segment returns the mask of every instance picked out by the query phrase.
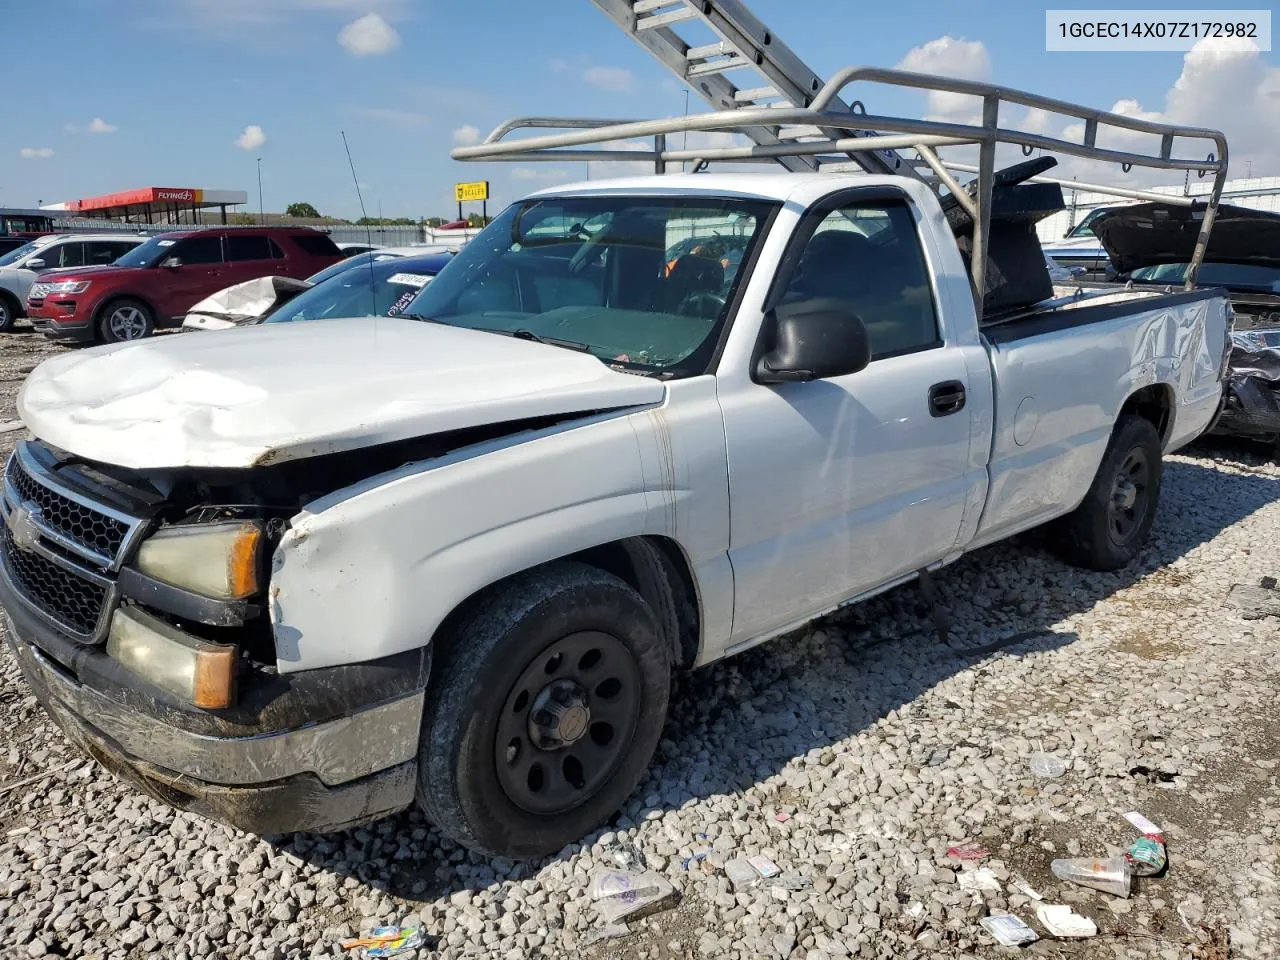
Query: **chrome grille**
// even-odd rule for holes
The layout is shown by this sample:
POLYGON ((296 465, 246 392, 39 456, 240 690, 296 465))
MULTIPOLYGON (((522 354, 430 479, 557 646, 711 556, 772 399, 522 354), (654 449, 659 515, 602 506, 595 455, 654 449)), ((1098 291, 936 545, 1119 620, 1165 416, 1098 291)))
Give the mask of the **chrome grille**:
POLYGON ((102 643, 118 593, 114 575, 147 528, 147 520, 124 513, 113 506, 95 501, 69 486, 41 460, 40 452, 25 441, 20 442, 5 468, 0 493, 0 566, 18 600, 57 629, 84 643, 102 643))
POLYGON ((18 507, 23 507, 32 525, 45 543, 70 556, 85 561, 102 572, 116 572, 145 529, 145 520, 122 512, 114 507, 85 496, 64 483, 55 473, 42 464, 24 440, 18 444, 5 469, 0 514, 7 516, 18 507))
POLYGON ((59 534, 106 557, 115 558, 129 534, 130 524, 68 497, 38 482, 23 467, 16 455, 9 460, 8 481, 21 500, 33 504, 38 508, 40 520, 59 534))
POLYGON ((112 593, 111 584, 93 580, 36 552, 25 550, 18 547, 7 525, 0 524, 0 558, 11 581, 24 600, 67 632, 87 641, 97 640, 112 593))

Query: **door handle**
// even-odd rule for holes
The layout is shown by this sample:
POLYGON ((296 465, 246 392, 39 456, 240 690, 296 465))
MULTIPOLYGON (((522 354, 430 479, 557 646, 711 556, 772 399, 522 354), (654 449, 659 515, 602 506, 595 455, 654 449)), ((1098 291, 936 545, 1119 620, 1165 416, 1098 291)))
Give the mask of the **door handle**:
POLYGON ((936 418, 949 415, 960 411, 964 407, 966 400, 966 393, 964 384, 959 381, 952 380, 939 383, 929 388, 929 407, 931 416, 936 418))

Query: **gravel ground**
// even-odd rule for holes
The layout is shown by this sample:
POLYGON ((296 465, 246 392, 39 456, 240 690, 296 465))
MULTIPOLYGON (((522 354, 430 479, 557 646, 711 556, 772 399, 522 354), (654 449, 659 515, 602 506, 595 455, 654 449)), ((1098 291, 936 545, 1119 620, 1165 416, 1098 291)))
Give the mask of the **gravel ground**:
MULTIPOLYGON (((340 954, 339 939, 380 922, 421 921, 434 937, 422 957, 877 958, 1010 956, 978 926, 978 918, 1007 908, 1035 926, 1033 904, 1009 883, 1012 877, 1096 920, 1099 936, 1081 941, 1042 940, 1023 950, 1041 957, 1270 958, 1280 952, 1280 811, 1279 626, 1275 619, 1245 620, 1223 605, 1230 586, 1278 574, 1280 468, 1243 448, 1202 447, 1169 459, 1156 534, 1139 565, 1116 575, 1066 569, 1032 537, 981 551, 935 577, 939 597, 953 624, 949 643, 937 640, 916 588, 903 589, 687 678, 678 690, 668 728, 649 775, 613 827, 678 889, 674 905, 632 924, 628 938, 589 942, 600 925, 585 893, 592 870, 611 865, 603 832, 541 864, 485 861, 445 841, 414 812, 335 836, 254 837, 172 810, 137 793, 69 749, 30 695, 7 653, 0 670, 0 953, 17 957, 300 957, 340 954), (1162 877, 1136 880, 1128 901, 1061 883, 1048 872, 1054 856, 1104 855, 1135 837, 1120 814, 1139 809, 1167 830, 1169 867, 1162 877), (804 890, 759 886, 735 893, 719 868, 728 857, 760 853, 808 879, 804 890), (946 848, 966 839, 985 845, 1000 891, 969 891, 946 848), (1027 765, 1036 748, 1070 763, 1064 777, 1040 780, 1027 765), (715 851, 687 871, 682 862, 700 845, 715 851)), ((13 417, 13 395, 31 363, 57 349, 21 333, 0 336, 0 422, 13 417)), ((0 454, 25 434, 0 432, 0 454)))

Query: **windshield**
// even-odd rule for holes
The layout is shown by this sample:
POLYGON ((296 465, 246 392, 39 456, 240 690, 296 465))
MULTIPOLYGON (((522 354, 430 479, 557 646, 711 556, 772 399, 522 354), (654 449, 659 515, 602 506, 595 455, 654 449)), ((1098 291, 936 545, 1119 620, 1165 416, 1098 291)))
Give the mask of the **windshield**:
POLYGON ((0 266, 8 266, 29 255, 39 248, 41 245, 34 242, 29 242, 12 250, 0 257, 0 266))
POLYGON ((264 318, 263 323, 277 323, 334 318, 397 315, 401 314, 422 288, 430 281, 448 259, 442 256, 437 264, 434 257, 430 263, 415 261, 408 264, 380 262, 372 266, 366 261, 362 268, 346 270, 303 292, 264 318))
MULTIPOLYGON (((1220 286, 1230 288, 1280 293, 1280 267, 1245 264, 1203 263, 1197 275, 1196 284, 1201 287, 1220 286)), ((1129 276, 1135 281, 1154 283, 1184 283, 1188 264, 1176 263, 1151 266, 1135 269, 1129 276)))
POLYGON ((466 246, 405 312, 447 324, 567 343, 621 368, 684 377, 704 372, 715 349, 741 275, 740 268, 776 204, 745 199, 600 196, 530 199, 507 209, 466 246))
POLYGON ((1105 213, 1112 212, 1107 208, 1100 208, 1091 212, 1078 224, 1067 233, 1066 237, 1071 238, 1089 236, 1094 236, 1093 225, 1096 220, 1105 213))
POLYGON ((319 284, 337 275, 355 267, 394 258, 399 255, 382 252, 366 252, 357 254, 333 264, 307 278, 307 282, 314 285, 319 284))
POLYGON ((129 267, 148 267, 156 265, 178 241, 172 237, 157 236, 149 239, 135 247, 114 261, 114 265, 129 267))

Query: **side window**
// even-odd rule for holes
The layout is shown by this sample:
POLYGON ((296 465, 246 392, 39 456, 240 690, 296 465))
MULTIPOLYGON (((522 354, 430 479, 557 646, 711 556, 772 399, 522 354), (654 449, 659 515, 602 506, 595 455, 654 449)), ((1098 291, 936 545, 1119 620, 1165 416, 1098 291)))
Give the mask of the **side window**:
POLYGON ((333 241, 328 235, 313 231, 313 232, 290 235, 290 240, 294 243, 306 254, 312 256, 324 256, 341 257, 341 252, 333 241))
POLYGON ((116 241, 109 244, 112 258, 112 262, 135 248, 139 244, 116 241))
POLYGON ((285 255, 283 251, 274 240, 267 238, 267 240, 270 250, 270 257, 273 259, 284 259, 285 255))
POLYGON ((842 207, 827 214, 809 240, 784 293, 782 303, 816 299, 842 300, 864 322, 870 339, 873 360, 941 345, 927 267, 911 211, 904 202, 872 201, 842 207))
POLYGON ((27 261, 38 259, 42 261, 44 265, 32 269, 40 270, 56 268, 62 266, 62 258, 66 244, 53 243, 44 246, 32 252, 26 259, 27 261))
POLYGON ((75 267, 84 265, 84 244, 77 242, 54 243, 44 247, 36 256, 44 261, 44 266, 40 269, 50 269, 64 267, 75 267))
POLYGON ((128 245, 117 242, 101 241, 89 241, 84 244, 86 255, 85 260, 87 265, 103 265, 111 263, 128 249, 128 245))
POLYGON ((222 262, 221 240, 217 235, 191 237, 180 241, 171 249, 168 255, 178 257, 184 265, 217 264, 222 262))
POLYGON ((226 260, 230 262, 240 261, 263 260, 272 258, 272 245, 267 237, 259 235, 241 235, 231 234, 224 237, 226 260))

